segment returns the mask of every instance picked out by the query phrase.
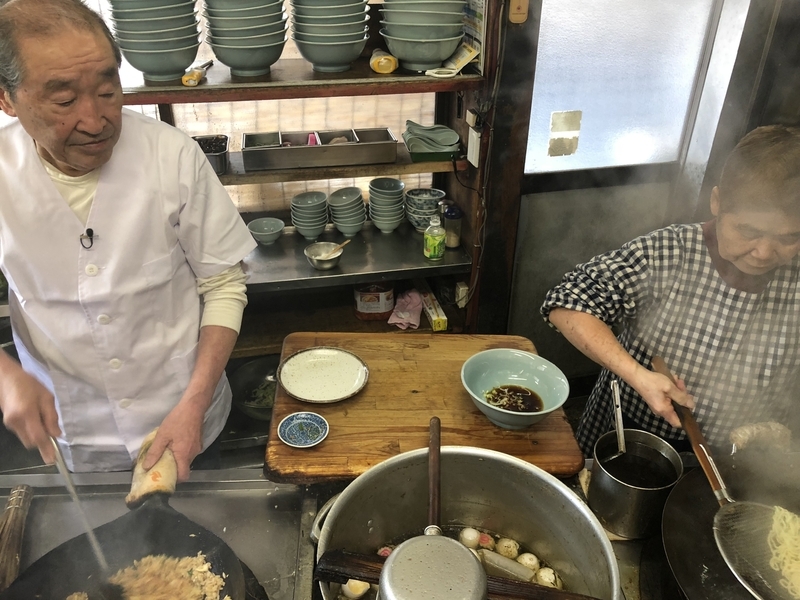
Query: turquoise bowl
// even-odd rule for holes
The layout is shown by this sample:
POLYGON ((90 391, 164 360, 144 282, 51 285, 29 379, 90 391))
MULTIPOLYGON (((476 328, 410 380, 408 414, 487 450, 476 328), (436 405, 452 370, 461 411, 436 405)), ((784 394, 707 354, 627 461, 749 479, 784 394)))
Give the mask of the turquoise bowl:
POLYGON ((297 7, 294 11, 293 20, 295 24, 299 23, 304 24, 331 24, 350 23, 359 20, 369 13, 369 6, 364 3, 358 3, 359 8, 354 11, 348 11, 349 14, 339 14, 307 15, 304 16, 299 13, 297 7))
POLYGON ((138 19, 161 18, 171 17, 192 14, 195 9, 195 3, 191 0, 188 2, 184 2, 177 4, 171 4, 159 6, 142 6, 134 9, 135 3, 129 3, 123 8, 118 8, 119 5, 112 6, 112 14, 115 19, 138 19))
POLYGON ((334 217, 333 220, 334 224, 339 225, 353 225, 363 223, 366 218, 366 212, 362 212, 358 214, 351 216, 339 218, 340 217, 334 217))
POLYGON ((284 42, 286 38, 286 32, 288 29, 288 23, 284 21, 279 30, 274 32, 251 36, 227 37, 219 37, 215 35, 209 35, 207 39, 211 46, 236 47, 240 47, 255 48, 276 45, 284 42))
POLYGON ((154 32, 193 26, 197 26, 197 11, 186 14, 166 17, 144 18, 114 18, 115 31, 120 32, 132 33, 154 32))
POLYGON ((356 235, 363 227, 365 220, 359 223, 353 224, 341 224, 339 223, 335 224, 337 229, 346 237, 352 237, 356 235))
POLYGON ((145 80, 156 81, 168 81, 180 79, 190 65, 195 60, 200 43, 196 42, 188 47, 165 50, 134 50, 122 48, 122 54, 131 65, 136 69, 143 72, 145 80))
POLYGON ((345 217, 365 211, 365 207, 364 202, 360 200, 344 208, 331 208, 331 215, 335 217, 345 217))
POLYGON ((316 191, 311 191, 298 194, 293 197, 291 201, 292 208, 311 208, 325 203, 327 199, 327 193, 316 191))
POLYGON ((248 229, 256 241, 264 245, 271 245, 283 234, 285 223, 280 219, 269 217, 258 218, 248 223, 248 229))
POLYGON ((469 394, 475 405, 493 424, 505 429, 523 429, 541 421, 554 411, 563 406, 569 394, 569 385, 566 377, 561 370, 549 361, 535 354, 513 349, 498 348, 480 352, 470 357, 462 366, 461 375, 462 384, 469 394), (532 390, 541 397, 544 407, 541 412, 516 412, 489 405, 485 398, 485 394, 494 388, 503 385, 518 385, 532 390))
POLYGON ((248 38, 256 36, 260 36, 278 32, 285 31, 288 19, 288 15, 284 14, 281 19, 269 24, 259 26, 244 28, 220 28, 209 24, 209 31, 210 37, 219 39, 234 38, 248 38))
POLYGON ((153 51, 156 50, 170 50, 176 48, 183 48, 199 42, 199 32, 196 31, 188 36, 177 38, 167 38, 160 40, 142 40, 128 39, 117 35, 117 42, 121 49, 153 51))
POLYGON ((362 198, 362 193, 360 188, 356 187, 346 187, 337 190, 331 193, 328 199, 329 206, 336 208, 346 206, 361 200, 362 198))
POLYGON ((369 189, 381 195, 390 196, 402 195, 405 185, 403 181, 393 178, 381 177, 373 179, 369 182, 369 189))
POLYGON ((338 23, 324 23, 308 24, 295 19, 293 23, 294 30, 299 33, 310 34, 343 34, 363 32, 370 16, 358 14, 358 19, 352 22, 338 23))

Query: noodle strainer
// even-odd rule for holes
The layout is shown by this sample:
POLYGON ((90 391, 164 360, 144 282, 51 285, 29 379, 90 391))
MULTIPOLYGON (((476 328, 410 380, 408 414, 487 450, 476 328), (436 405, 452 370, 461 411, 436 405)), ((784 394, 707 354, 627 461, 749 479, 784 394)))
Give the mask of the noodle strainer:
MULTIPOLYGON (((673 406, 716 498, 720 506, 714 518, 713 530, 718 549, 729 567, 741 584, 758 600, 793 600, 793 596, 781 582, 781 573, 770 565, 773 553, 768 542, 777 507, 746 501, 735 501, 730 495, 711 455, 706 441, 690 409, 673 402, 673 406)), ((651 362, 653 369, 675 381, 674 376, 661 357, 653 357, 651 362)))

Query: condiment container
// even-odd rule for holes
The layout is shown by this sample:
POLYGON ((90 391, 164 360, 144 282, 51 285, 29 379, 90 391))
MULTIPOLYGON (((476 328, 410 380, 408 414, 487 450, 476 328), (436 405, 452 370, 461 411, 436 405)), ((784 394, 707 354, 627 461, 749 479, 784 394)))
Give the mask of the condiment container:
POLYGON ((445 239, 445 244, 447 248, 458 248, 460 245, 463 211, 457 206, 451 205, 446 208, 444 215, 445 239))
POLYGON ((680 456, 675 449, 662 439, 645 431, 625 429, 626 452, 621 457, 605 461, 617 451, 616 431, 607 432, 598 439, 594 447, 592 473, 588 494, 588 504, 606 530, 628 539, 638 539, 650 536, 660 530, 661 517, 668 495, 683 473, 683 466, 680 456))
POLYGON ((445 229, 441 226, 441 222, 439 216, 432 216, 428 227, 425 231, 423 237, 423 252, 425 257, 430 260, 440 260, 444 257, 445 249, 445 229))
POLYGON ((361 320, 387 320, 392 313, 394 308, 394 300, 393 285, 386 283, 372 283, 370 284, 358 285, 354 287, 355 308, 355 316, 361 320))

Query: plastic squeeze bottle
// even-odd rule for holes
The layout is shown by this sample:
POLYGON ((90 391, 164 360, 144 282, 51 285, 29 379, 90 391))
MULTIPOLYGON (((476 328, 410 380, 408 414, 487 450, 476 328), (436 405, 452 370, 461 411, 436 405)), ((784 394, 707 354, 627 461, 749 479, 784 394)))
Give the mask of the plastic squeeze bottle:
POLYGON ((397 58, 390 54, 378 48, 373 50, 369 63, 372 70, 378 73, 386 74, 391 73, 397 69, 399 65, 397 58))
POLYGON ((426 229, 423 236, 424 244, 423 250, 424 256, 430 260, 440 260, 444 257, 445 251, 445 239, 446 233, 445 229, 441 226, 441 222, 439 216, 432 216, 429 225, 426 229))

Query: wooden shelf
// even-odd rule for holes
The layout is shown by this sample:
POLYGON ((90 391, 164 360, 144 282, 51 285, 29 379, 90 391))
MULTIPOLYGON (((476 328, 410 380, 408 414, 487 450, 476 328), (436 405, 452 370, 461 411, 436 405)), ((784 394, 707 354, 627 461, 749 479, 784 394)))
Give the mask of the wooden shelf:
POLYGON ((355 61, 350 70, 340 73, 320 73, 313 71, 311 64, 302 59, 282 59, 273 65, 269 74, 259 78, 246 79, 232 77, 228 68, 217 62, 208 70, 206 81, 197 87, 185 87, 178 81, 171 84, 146 85, 141 73, 130 69, 123 73, 124 102, 128 105, 221 102, 280 99, 447 92, 479 89, 484 83, 484 77, 476 73, 461 73, 454 78, 444 79, 417 74, 405 73, 379 74, 372 71, 366 58, 362 57, 355 61))
MULTIPOLYGON (((225 185, 237 185, 346 178, 357 177, 399 175, 408 174, 449 172, 453 171, 453 161, 412 162, 408 151, 402 143, 397 143, 397 160, 392 163, 305 168, 264 170, 260 171, 244 171, 242 152, 230 152, 229 157, 229 167, 228 172, 220 176, 220 181, 225 185)), ((466 171, 468 162, 464 159, 458 159, 455 163, 455 168, 459 171, 466 171)))
MULTIPOLYGON (((423 311, 421 315, 420 326, 417 330, 403 330, 384 321, 362 321, 355 317, 351 292, 348 302, 335 305, 315 305, 310 302, 297 301, 293 308, 285 308, 265 310, 254 310, 246 309, 241 328, 241 332, 231 358, 239 358, 281 353, 284 338, 291 333, 298 331, 351 332, 366 333, 385 333, 392 332, 398 335, 421 331, 432 332, 431 327, 423 311)), ((444 307, 448 320, 449 329, 446 333, 462 333, 464 324, 464 311, 450 307, 444 307)))

